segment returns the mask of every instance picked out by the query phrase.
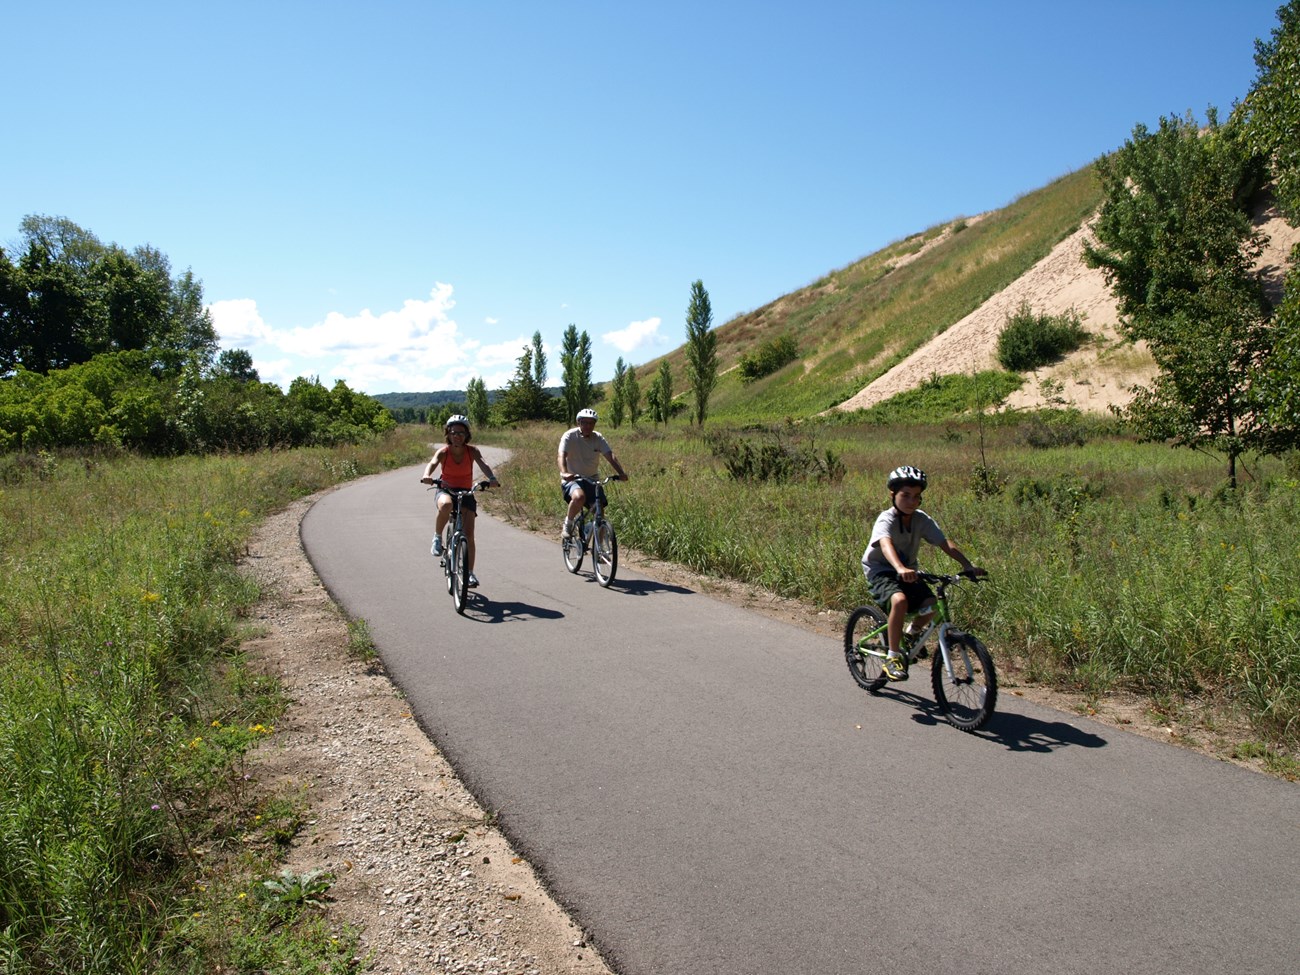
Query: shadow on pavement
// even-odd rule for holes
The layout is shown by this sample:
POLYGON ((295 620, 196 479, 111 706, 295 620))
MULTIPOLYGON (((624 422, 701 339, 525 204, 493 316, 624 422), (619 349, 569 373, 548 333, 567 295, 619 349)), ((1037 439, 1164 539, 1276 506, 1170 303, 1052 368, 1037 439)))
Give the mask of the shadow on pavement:
POLYGON ((1045 721, 1025 715, 1013 713, 995 712, 988 725, 973 734, 1000 744, 1012 751, 1049 752, 1067 747, 1100 748, 1108 743, 1105 738, 1062 721, 1045 721))
POLYGON ((531 620, 552 620, 564 618, 564 613, 558 610, 540 607, 516 601, 510 602, 494 601, 474 594, 466 607, 465 618, 478 622, 490 623, 523 622, 531 620))
POLYGON ((650 595, 658 593, 671 593, 683 595, 695 594, 695 590, 684 587, 648 579, 638 579, 624 582, 615 578, 609 589, 633 595, 650 595))
MULTIPOLYGON (((1100 748, 1108 744, 1105 738, 1062 721, 1045 721, 1030 716, 997 710, 993 713, 986 726, 968 734, 1004 746, 1009 750, 1046 753, 1068 747, 1100 748)), ((913 720, 919 724, 932 725, 947 724, 946 719, 932 699, 905 691, 895 686, 890 693, 878 695, 883 699, 893 699, 916 708, 913 720)))

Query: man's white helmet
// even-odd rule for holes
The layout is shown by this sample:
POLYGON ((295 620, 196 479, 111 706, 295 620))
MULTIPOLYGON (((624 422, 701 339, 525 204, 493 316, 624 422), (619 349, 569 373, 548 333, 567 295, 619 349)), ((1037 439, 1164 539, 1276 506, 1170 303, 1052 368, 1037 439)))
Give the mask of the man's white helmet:
POLYGON ((590 419, 594 421, 598 419, 596 411, 590 408, 583 408, 576 415, 577 420, 590 419))

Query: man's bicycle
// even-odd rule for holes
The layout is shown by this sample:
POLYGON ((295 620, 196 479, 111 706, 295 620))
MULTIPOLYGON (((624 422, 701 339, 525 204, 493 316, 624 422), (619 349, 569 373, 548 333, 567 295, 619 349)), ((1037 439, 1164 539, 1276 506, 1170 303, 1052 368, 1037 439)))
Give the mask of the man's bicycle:
MULTIPOLYGON (((967 581, 978 581, 980 577, 963 572, 957 575, 917 573, 920 580, 935 586, 936 604, 934 617, 924 632, 913 640, 904 635, 901 650, 908 666, 927 655, 927 642, 937 633, 938 652, 934 656, 931 673, 933 690, 939 709, 949 723, 962 731, 973 731, 983 726, 993 714, 997 697, 996 671, 988 650, 974 635, 956 628, 951 622, 947 591, 950 586, 967 581)), ((870 605, 857 608, 850 615, 844 632, 844 651, 849 670, 858 685, 874 694, 888 682, 882 665, 888 654, 887 616, 878 606, 870 605)))
POLYGON ((486 490, 491 482, 484 480, 469 489, 453 488, 439 479, 435 479, 431 489, 447 493, 452 499, 452 510, 443 534, 443 550, 440 564, 446 577, 447 588, 452 597, 456 611, 463 616, 468 598, 470 572, 468 542, 463 529, 462 498, 472 492, 486 490))
POLYGON ((565 565, 572 574, 580 570, 587 550, 591 552, 593 573, 601 587, 608 587, 614 580, 618 564, 618 546, 615 530, 604 514, 605 498, 601 486, 613 480, 619 480, 618 476, 609 476, 600 480, 582 478, 584 492, 591 501, 589 505, 590 515, 585 507, 575 520, 572 534, 562 537, 562 548, 565 565))

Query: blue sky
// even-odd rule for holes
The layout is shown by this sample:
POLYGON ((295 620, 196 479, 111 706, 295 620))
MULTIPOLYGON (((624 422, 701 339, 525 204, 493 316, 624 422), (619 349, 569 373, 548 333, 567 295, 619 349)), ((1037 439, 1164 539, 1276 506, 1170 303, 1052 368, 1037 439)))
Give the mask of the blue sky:
POLYGON ((370 393, 462 388, 476 374, 493 389, 507 382, 523 345, 539 330, 550 354, 550 382, 559 384, 558 343, 570 322, 592 337, 596 379, 608 379, 618 356, 639 365, 681 344, 691 282, 703 280, 719 325, 905 236, 951 218, 997 208, 1121 145, 1136 124, 1215 105, 1225 114, 1254 81, 1253 44, 1275 28, 1277 0, 1054 3, 742 2, 567 3, 227 0, 217 3, 72 2, 7 4, 0 41, 9 125, 0 160, 0 241, 10 250, 25 214, 66 217, 109 243, 154 246, 200 278, 224 347, 248 348, 263 379, 284 384, 302 374, 370 393))

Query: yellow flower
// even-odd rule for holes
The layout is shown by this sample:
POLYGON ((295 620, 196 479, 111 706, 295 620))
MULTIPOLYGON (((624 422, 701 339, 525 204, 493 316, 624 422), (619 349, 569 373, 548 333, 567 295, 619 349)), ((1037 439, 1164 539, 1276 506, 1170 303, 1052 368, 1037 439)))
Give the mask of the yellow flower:
POLYGON ((142 596, 142 602, 151 603, 159 601, 161 597, 158 593, 150 591, 145 591, 142 596))

